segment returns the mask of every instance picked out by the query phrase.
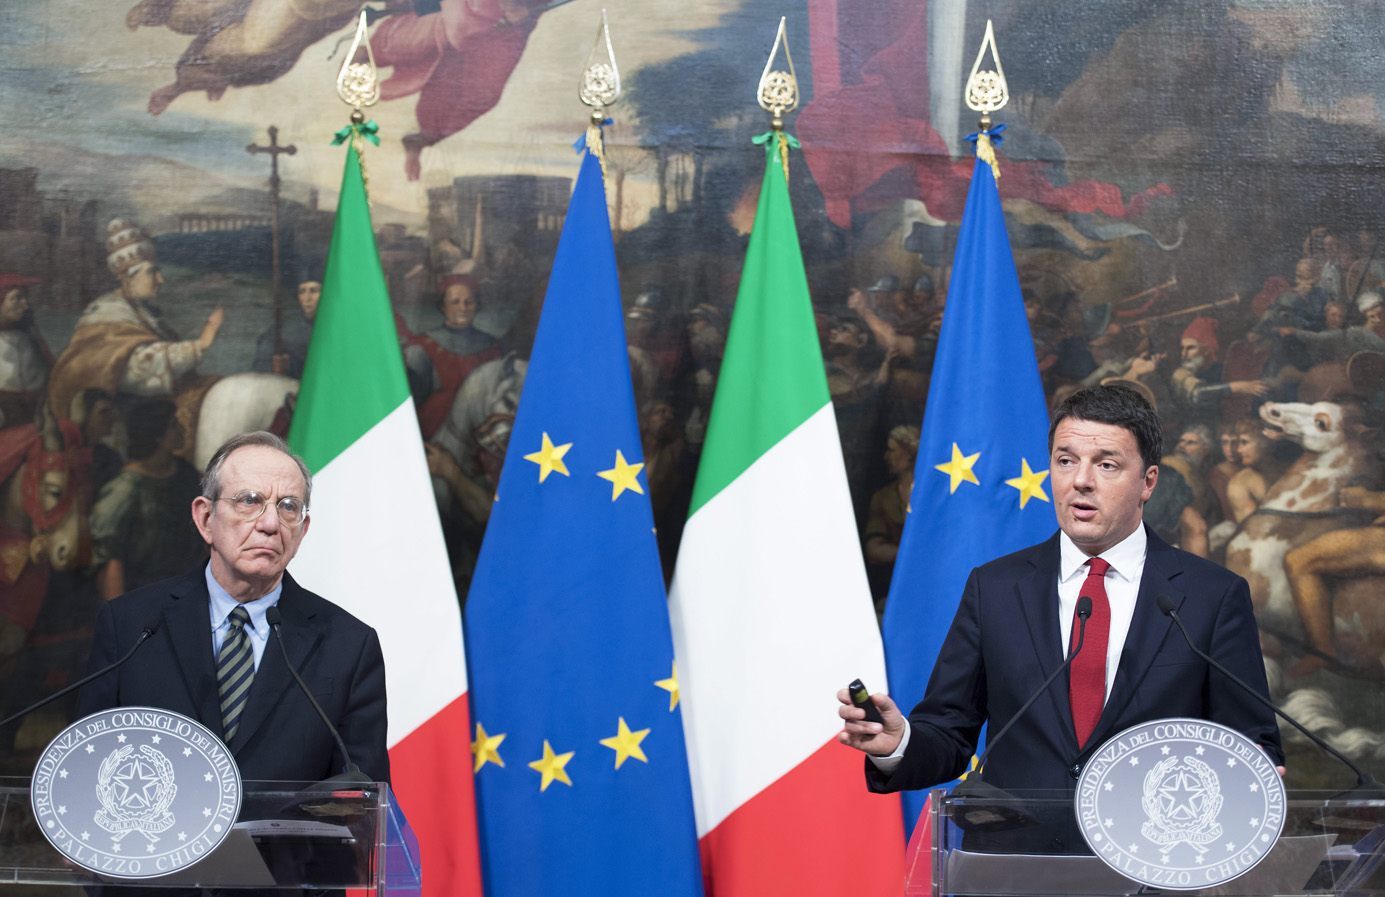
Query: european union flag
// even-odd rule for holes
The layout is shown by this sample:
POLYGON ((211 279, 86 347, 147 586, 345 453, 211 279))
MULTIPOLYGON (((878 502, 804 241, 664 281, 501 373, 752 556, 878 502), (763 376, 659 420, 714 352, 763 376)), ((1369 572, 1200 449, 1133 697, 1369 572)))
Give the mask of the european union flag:
MULTIPOLYGON (((1048 490, 1047 409, 994 175, 988 163, 976 161, 959 235, 923 423, 913 490, 883 621, 889 689, 905 713, 922 697, 944 637, 956 612, 967 577, 974 567, 1049 537, 1057 526, 1048 490)), ((906 826, 911 829, 924 805, 926 793, 905 793, 906 826)))
POLYGON ((486 894, 490 897, 531 897, 535 895, 702 895, 700 863, 669 621, 634 403, 615 259, 599 160, 586 152, 554 262, 520 405, 466 609, 479 835, 486 894))

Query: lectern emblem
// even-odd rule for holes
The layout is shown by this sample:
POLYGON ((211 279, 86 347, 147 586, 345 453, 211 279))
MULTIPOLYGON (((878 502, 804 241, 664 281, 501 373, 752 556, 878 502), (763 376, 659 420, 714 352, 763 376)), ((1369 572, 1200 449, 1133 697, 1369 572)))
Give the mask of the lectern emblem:
POLYGON ((1196 719, 1165 719, 1130 728, 1104 743, 1090 759, 1079 781, 1075 800, 1078 822, 1091 849, 1115 870, 1138 882, 1163 889, 1188 890, 1212 887, 1236 878, 1257 864, 1275 843, 1284 824, 1285 790, 1276 769, 1258 745, 1239 733, 1218 724, 1196 719))
POLYGON ((31 782, 34 815, 48 841, 70 861, 110 879, 146 879, 161 876, 195 863, 215 849, 229 833, 239 811, 242 783, 233 759, 223 743, 201 724, 180 714, 154 708, 130 707, 100 712, 71 724, 43 751, 31 782))
POLYGON ((1158 763, 1145 777, 1142 806, 1149 820, 1142 827, 1142 834, 1160 846, 1161 853, 1168 855, 1177 844, 1189 844, 1199 855, 1207 853, 1202 846, 1220 838, 1224 831, 1217 819, 1223 804, 1218 777, 1208 764, 1191 756, 1182 758, 1170 757, 1158 763))
POLYGON ((118 841, 131 831, 151 835, 164 832, 177 821, 168 809, 177 793, 173 765, 164 754, 150 745, 140 745, 137 754, 135 744, 127 744, 112 751, 102 763, 98 772, 96 793, 102 808, 95 813, 94 821, 118 841))

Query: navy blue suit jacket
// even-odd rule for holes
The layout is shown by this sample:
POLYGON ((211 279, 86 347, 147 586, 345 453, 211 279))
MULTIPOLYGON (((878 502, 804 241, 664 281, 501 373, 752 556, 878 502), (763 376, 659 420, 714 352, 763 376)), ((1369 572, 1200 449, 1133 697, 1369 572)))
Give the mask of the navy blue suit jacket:
MULTIPOLYGON (((1149 531, 1147 553, 1134 613, 1110 695, 1088 744, 1077 745, 1065 676, 1058 677, 994 747, 983 772, 983 780, 1009 791, 1038 790, 1055 797, 1071 795, 1083 764, 1101 743, 1126 728, 1160 717, 1206 718, 1238 730, 1266 748, 1278 765, 1284 758, 1274 714, 1192 652, 1172 621, 1158 610, 1158 597, 1168 595, 1198 646, 1268 698, 1268 689, 1247 582, 1223 567, 1174 548, 1149 531)), ((926 788, 954 779, 969 767, 982 725, 989 719, 994 735, 1064 659, 1059 620, 1059 536, 973 569, 923 698, 910 714, 911 736, 901 765, 888 777, 866 759, 868 787, 881 792, 926 788)))
MULTIPOLYGON (((89 673, 113 661, 130 649, 149 620, 157 616, 161 625, 124 666, 81 689, 79 715, 119 706, 153 706, 178 712, 196 719, 223 739, 209 616, 209 597, 203 566, 189 573, 128 592, 103 607, 97 617, 89 673)), ((383 654, 375 631, 342 609, 302 588, 285 572, 279 606, 284 647, 311 691, 338 729, 353 759, 372 780, 388 782, 390 773, 386 744, 386 693, 383 654)), ((271 632, 234 739, 228 745, 245 780, 318 781, 342 771, 345 762, 327 728, 286 669, 276 635, 271 632)))

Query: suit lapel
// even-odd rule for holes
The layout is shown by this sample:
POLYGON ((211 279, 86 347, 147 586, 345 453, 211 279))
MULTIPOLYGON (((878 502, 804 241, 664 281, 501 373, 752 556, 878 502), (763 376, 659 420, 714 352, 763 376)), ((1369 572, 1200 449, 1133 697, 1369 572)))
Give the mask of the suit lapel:
POLYGON ((285 573, 283 591, 277 605, 282 616, 283 652, 276 643, 278 637, 271 631, 234 739, 229 745, 234 753, 259 729, 290 688, 297 688, 282 656, 286 651, 295 668, 301 670, 305 662, 322 637, 321 631, 315 624, 312 614, 303 608, 302 589, 285 573))
POLYGON ((177 583, 172 592, 173 599, 164 617, 170 636, 178 666, 197 719, 219 736, 223 735, 214 660, 212 653, 212 630, 209 611, 209 597, 202 567, 197 572, 177 583))
MULTIPOLYGON (((1035 547, 1030 559, 1033 569, 1031 575, 1017 581, 1016 588, 1027 631, 1030 635, 1039 666, 1045 676, 1049 674, 1061 664, 1065 656, 1059 622, 1059 600, 1057 588, 1059 573, 1059 538, 1056 533, 1051 539, 1035 547)), ((1045 698, 1050 704, 1050 711, 1058 721, 1076 750, 1074 727, 1064 679, 1054 682, 1050 687, 1045 698)))
POLYGON ((1090 741, 1093 746, 1116 734, 1116 728, 1124 713, 1169 634, 1173 623, 1159 611, 1157 602, 1161 595, 1167 595, 1180 605, 1184 598, 1184 592, 1179 579, 1183 571, 1174 549, 1146 527, 1148 540, 1146 558, 1131 624, 1122 652, 1112 690, 1090 741))

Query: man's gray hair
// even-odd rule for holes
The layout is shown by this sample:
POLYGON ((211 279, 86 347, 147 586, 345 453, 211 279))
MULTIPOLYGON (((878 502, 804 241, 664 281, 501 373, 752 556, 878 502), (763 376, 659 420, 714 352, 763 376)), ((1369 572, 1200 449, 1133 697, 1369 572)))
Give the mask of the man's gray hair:
POLYGON ((303 459, 294 453, 282 438, 268 431, 258 430, 237 435, 228 440, 219 447, 209 462, 202 479, 202 496, 214 503, 221 497, 221 473, 225 460, 236 450, 251 446, 263 446, 279 451, 293 460, 298 467, 305 483, 302 498, 305 508, 311 506, 312 474, 303 459))
POLYGON ((1203 423, 1187 425, 1182 429, 1182 434, 1192 433, 1202 440, 1209 448, 1212 447, 1215 441, 1211 428, 1203 423))

